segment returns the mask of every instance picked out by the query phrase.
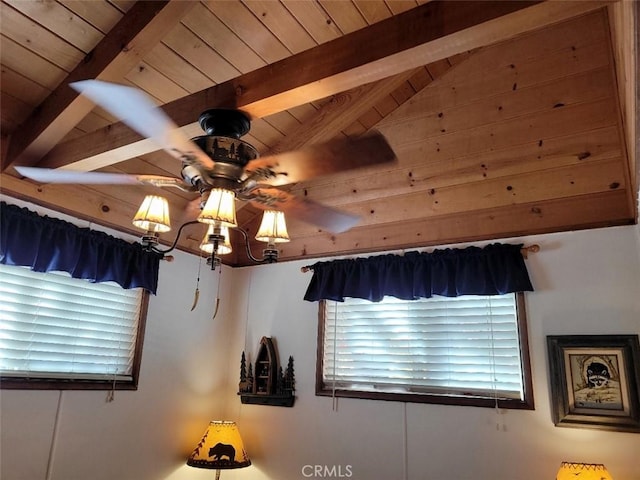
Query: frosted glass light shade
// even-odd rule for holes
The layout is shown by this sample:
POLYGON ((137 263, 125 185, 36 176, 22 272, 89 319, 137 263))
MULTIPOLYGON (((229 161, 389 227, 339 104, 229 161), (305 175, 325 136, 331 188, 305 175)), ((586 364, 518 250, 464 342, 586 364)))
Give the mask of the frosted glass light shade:
POLYGON ((265 210, 263 216, 261 224, 255 238, 259 241, 270 243, 278 243, 290 241, 286 225, 284 213, 281 211, 265 210))
MULTIPOLYGON (((230 243, 229 236, 229 228, 223 225, 220 229, 220 235, 224 236, 224 241, 218 243, 218 247, 216 251, 216 255, 223 255, 228 254, 232 252, 232 247, 230 243)), ((209 226, 200 246, 201 250, 211 255, 213 251, 213 243, 209 241, 209 236, 214 234, 214 229, 216 228, 213 224, 209 225, 209 226)))
POLYGON ((567 462, 562 462, 561 466, 556 476, 556 480, 612 480, 611 476, 604 465, 600 464, 590 464, 567 462))
POLYGON ((157 232, 160 233, 171 231, 168 202, 164 197, 153 195, 147 195, 138 210, 133 219, 133 225, 145 231, 157 232))
POLYGON ((235 422, 225 421, 211 421, 202 438, 187 461, 187 465, 198 468, 219 469, 231 469, 247 467, 252 464, 245 450, 239 431, 235 422))
POLYGON ((215 188, 210 190, 209 196, 203 209, 197 219, 201 223, 216 224, 229 227, 237 227, 235 205, 235 193, 229 190, 219 188, 215 188))

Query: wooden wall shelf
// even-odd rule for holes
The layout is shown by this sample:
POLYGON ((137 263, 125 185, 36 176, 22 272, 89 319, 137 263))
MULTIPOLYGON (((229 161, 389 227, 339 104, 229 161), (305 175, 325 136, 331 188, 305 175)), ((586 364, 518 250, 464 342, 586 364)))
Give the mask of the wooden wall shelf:
POLYGON ((262 337, 255 363, 255 373, 250 362, 247 369, 245 352, 242 353, 240 371, 239 395, 243 404, 251 404, 292 407, 295 401, 295 384, 293 362, 293 357, 289 357, 286 372, 279 366, 277 352, 271 337, 262 337))

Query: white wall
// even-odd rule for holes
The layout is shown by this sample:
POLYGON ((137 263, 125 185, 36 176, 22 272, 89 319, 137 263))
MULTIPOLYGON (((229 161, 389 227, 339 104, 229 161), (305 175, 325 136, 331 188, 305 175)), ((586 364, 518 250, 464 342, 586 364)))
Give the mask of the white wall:
POLYGON ((522 238, 525 244, 539 243, 542 251, 530 255, 527 264, 537 292, 526 295, 536 411, 495 410, 483 408, 340 399, 337 411, 333 411, 331 398, 314 396, 317 304, 301 300, 312 273, 300 273, 300 266, 308 262, 297 262, 244 269, 238 272, 237 285, 252 294, 237 299, 246 303, 237 322, 247 328, 238 332, 233 350, 239 353, 243 348, 255 355, 259 339, 263 335, 276 337, 281 358, 294 357, 297 386, 297 399, 294 408, 241 405, 230 390, 228 416, 238 422, 255 466, 242 471, 223 473, 226 479, 262 479, 295 480, 304 479, 304 465, 342 466, 343 479, 348 472, 354 480, 408 479, 416 480, 509 479, 553 479, 561 460, 605 463, 616 480, 640 479, 640 434, 555 427, 551 419, 547 369, 546 336, 556 334, 640 334, 640 235, 637 227, 615 228, 522 238))
POLYGON ((640 231, 634 226, 525 238, 525 243, 540 243, 542 250, 527 261, 536 292, 527 296, 528 316, 536 411, 499 411, 493 409, 340 399, 335 412, 330 398, 314 396, 317 304, 302 301, 311 273, 300 273, 300 266, 311 262, 294 262, 232 270, 223 268, 220 313, 211 320, 219 273, 202 272, 200 306, 189 313, 199 259, 179 252, 174 263, 162 263, 158 296, 151 298, 138 392, 116 392, 115 402, 105 403, 106 392, 78 392, 0 391, 0 479, 5 480, 44 480, 51 448, 50 480, 212 480, 214 472, 186 467, 185 461, 211 419, 237 421, 254 466, 240 470, 222 472, 222 479, 303 480, 304 465, 341 466, 342 479, 375 480, 552 479, 562 460, 605 463, 616 480, 640 480, 640 434, 553 427, 550 410, 545 340, 547 334, 640 333, 640 231), (236 395, 241 351, 254 355, 262 335, 275 337, 281 358, 294 357, 298 400, 293 408, 242 405, 236 395), (57 433, 53 436, 58 405, 57 433))

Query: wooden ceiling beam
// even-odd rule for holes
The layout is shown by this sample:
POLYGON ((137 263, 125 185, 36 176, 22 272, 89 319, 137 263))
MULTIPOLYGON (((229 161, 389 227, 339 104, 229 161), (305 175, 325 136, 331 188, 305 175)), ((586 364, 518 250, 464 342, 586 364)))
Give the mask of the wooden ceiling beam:
POLYGON ((361 86, 336 94, 332 100, 321 107, 313 116, 291 132, 267 152, 262 155, 274 155, 282 152, 298 150, 308 145, 329 141, 355 121, 384 98, 388 96, 407 81, 417 72, 413 69, 376 82, 361 86))
POLYGON ((72 72, 55 89, 12 136, 8 150, 2 159, 2 171, 11 164, 32 165, 36 163, 48 152, 94 108, 93 103, 81 96, 68 85, 74 81, 95 78, 107 81, 119 81, 165 36, 167 31, 181 19, 197 2, 190 2, 161 0, 161 1, 138 1, 72 72))
MULTIPOLYGON (((162 109, 187 133, 192 134, 197 131, 196 116, 205 109, 219 107, 240 108, 252 116, 259 118, 394 75, 454 55, 502 40, 603 7, 608 1, 512 1, 432 1, 403 13, 223 83, 166 104, 162 109)), ((134 156, 157 150, 157 146, 120 123, 66 142, 53 149, 38 166, 53 168, 64 167, 79 170, 93 170, 125 160, 134 156)))

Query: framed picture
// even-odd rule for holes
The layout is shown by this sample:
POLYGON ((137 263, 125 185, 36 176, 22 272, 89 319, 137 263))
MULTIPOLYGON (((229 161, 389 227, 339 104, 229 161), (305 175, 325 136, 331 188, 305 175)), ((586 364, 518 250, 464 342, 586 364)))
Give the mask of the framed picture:
POLYGON ((581 428, 589 428, 640 433, 640 345, 638 335, 572 335, 568 336, 547 336, 553 418, 555 426, 581 428))

